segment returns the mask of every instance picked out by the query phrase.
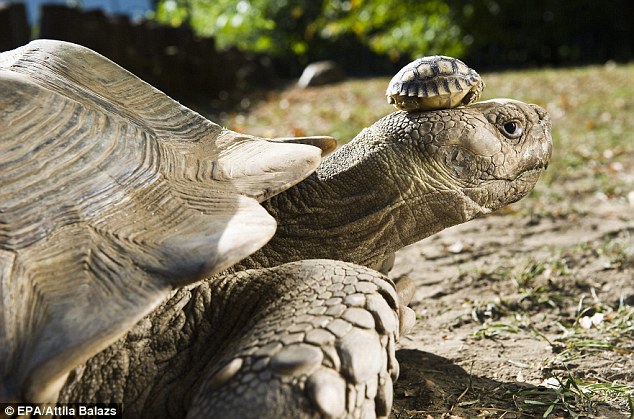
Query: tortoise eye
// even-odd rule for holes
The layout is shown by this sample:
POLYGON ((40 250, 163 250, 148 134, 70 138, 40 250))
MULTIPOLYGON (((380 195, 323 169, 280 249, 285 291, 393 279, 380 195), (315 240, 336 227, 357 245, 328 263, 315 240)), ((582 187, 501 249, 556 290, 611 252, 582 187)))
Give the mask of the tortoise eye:
POLYGON ((518 121, 511 121, 504 123, 501 127, 501 129, 504 135, 510 138, 517 138, 521 136, 523 131, 522 127, 518 121))

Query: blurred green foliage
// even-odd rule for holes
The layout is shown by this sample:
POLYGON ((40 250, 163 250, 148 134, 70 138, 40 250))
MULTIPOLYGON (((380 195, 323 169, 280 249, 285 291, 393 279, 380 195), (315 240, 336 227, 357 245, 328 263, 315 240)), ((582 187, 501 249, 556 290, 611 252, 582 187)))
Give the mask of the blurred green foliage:
POLYGON ((221 48, 235 46, 245 51, 265 53, 278 59, 292 73, 300 70, 307 62, 326 58, 336 60, 347 70, 365 69, 369 73, 390 72, 412 59, 423 55, 442 54, 460 57, 479 68, 574 65, 613 59, 626 62, 634 57, 634 11, 629 0, 579 0, 571 1, 549 0, 402 0, 396 1, 374 0, 156 0, 156 20, 174 25, 188 24, 200 35, 213 36, 221 48))
POLYGON ((200 36, 214 36, 219 46, 224 48, 234 46, 247 51, 264 52, 276 55, 284 55, 288 54, 301 55, 308 51, 311 35, 309 27, 314 27, 314 22, 321 11, 321 1, 291 0, 162 0, 158 2, 156 20, 177 26, 183 23, 189 24, 200 36))
POLYGON ((449 5, 443 0, 403 0, 391 3, 380 0, 160 0, 157 7, 156 20, 176 26, 187 22, 199 35, 214 36, 221 47, 236 46, 244 50, 269 53, 278 56, 293 55, 299 57, 318 58, 319 52, 341 41, 349 43, 351 38, 379 54, 385 54, 396 60, 403 56, 416 57, 432 50, 459 57, 464 51, 460 29, 454 22, 449 5))
POLYGON ((405 55, 412 59, 424 55, 428 55, 430 51, 438 51, 446 55, 461 56, 464 52, 461 31, 447 2, 440 0, 425 1, 415 0, 403 0, 396 2, 387 2, 383 0, 333 0, 324 2, 322 13, 317 22, 321 28, 320 35, 327 39, 336 39, 351 33, 377 53, 385 54, 396 60, 405 55))

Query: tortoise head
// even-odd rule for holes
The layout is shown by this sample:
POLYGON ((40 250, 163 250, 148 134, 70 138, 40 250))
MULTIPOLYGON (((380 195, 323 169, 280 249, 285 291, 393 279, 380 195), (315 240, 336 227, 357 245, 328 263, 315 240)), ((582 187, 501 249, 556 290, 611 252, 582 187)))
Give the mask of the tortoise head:
MULTIPOLYGON (((550 117, 544 109, 538 106, 509 99, 497 99, 474 104, 468 107, 423 114, 404 114, 412 128, 411 134, 403 136, 408 143, 417 136, 414 146, 420 154, 420 169, 414 170, 418 177, 440 190, 452 191, 465 195, 460 197, 465 209, 463 221, 473 218, 468 208, 477 209, 477 213, 486 213, 521 199, 535 186, 541 172, 547 168, 552 152, 551 127, 550 117)), ((458 202, 454 201, 454 209, 458 202)))
POLYGON ((450 226, 459 224, 518 200, 534 187, 541 172, 547 167, 551 154, 550 118, 541 107, 507 99, 498 99, 457 108, 424 112, 395 112, 381 119, 361 132, 351 141, 324 160, 313 175, 294 187, 273 198, 266 206, 279 223, 276 235, 262 251, 263 260, 279 263, 306 258, 326 258, 344 260, 376 268, 395 251, 450 226))
MULTIPOLYGON (((457 108, 423 112, 396 112, 383 118, 364 130, 353 140, 323 162, 318 171, 324 179, 340 177, 345 174, 349 177, 345 184, 361 189, 353 193, 371 195, 375 201, 381 201, 379 194, 403 201, 416 214, 416 207, 422 203, 441 219, 463 207, 465 212, 460 216, 456 213, 453 224, 466 221, 480 214, 489 212, 520 199, 533 188, 541 172, 547 168, 552 149, 550 116, 541 107, 509 99, 496 99, 457 108)), ((383 203, 394 208, 394 203, 383 203)))

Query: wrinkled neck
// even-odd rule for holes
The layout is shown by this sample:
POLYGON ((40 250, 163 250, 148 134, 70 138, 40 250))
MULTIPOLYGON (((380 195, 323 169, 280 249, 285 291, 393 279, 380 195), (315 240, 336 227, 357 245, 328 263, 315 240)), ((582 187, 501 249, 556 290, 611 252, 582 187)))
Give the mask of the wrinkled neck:
POLYGON ((415 189, 407 183, 412 181, 409 173, 402 171, 403 165, 390 159, 392 153, 386 152, 386 143, 379 134, 366 128, 357 138, 328 157, 310 177, 264 204, 278 222, 276 234, 268 244, 248 260, 240 264, 240 268, 272 266, 296 260, 322 258, 348 261, 377 269, 386 258, 401 248, 462 220, 459 214, 438 216, 438 202, 442 200, 441 193, 426 185, 422 179, 415 189))

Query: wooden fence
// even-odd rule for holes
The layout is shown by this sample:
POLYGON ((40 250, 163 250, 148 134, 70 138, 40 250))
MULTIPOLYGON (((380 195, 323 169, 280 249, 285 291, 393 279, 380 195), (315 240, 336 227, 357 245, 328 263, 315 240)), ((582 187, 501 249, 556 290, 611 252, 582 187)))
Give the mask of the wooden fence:
MULTIPOLYGON (((177 99, 183 99, 202 96, 213 98, 228 92, 244 89, 256 82, 259 86, 273 80, 274 73, 267 57, 241 52, 236 49, 218 50, 213 38, 199 38, 188 28, 174 28, 149 21, 134 23, 126 16, 109 16, 98 10, 85 11, 61 5, 43 5, 40 14, 39 38, 64 40, 88 47, 104 55, 141 78, 177 99)), ((23 4, 0 5, 0 51, 8 50, 27 43, 31 37, 23 4)))

